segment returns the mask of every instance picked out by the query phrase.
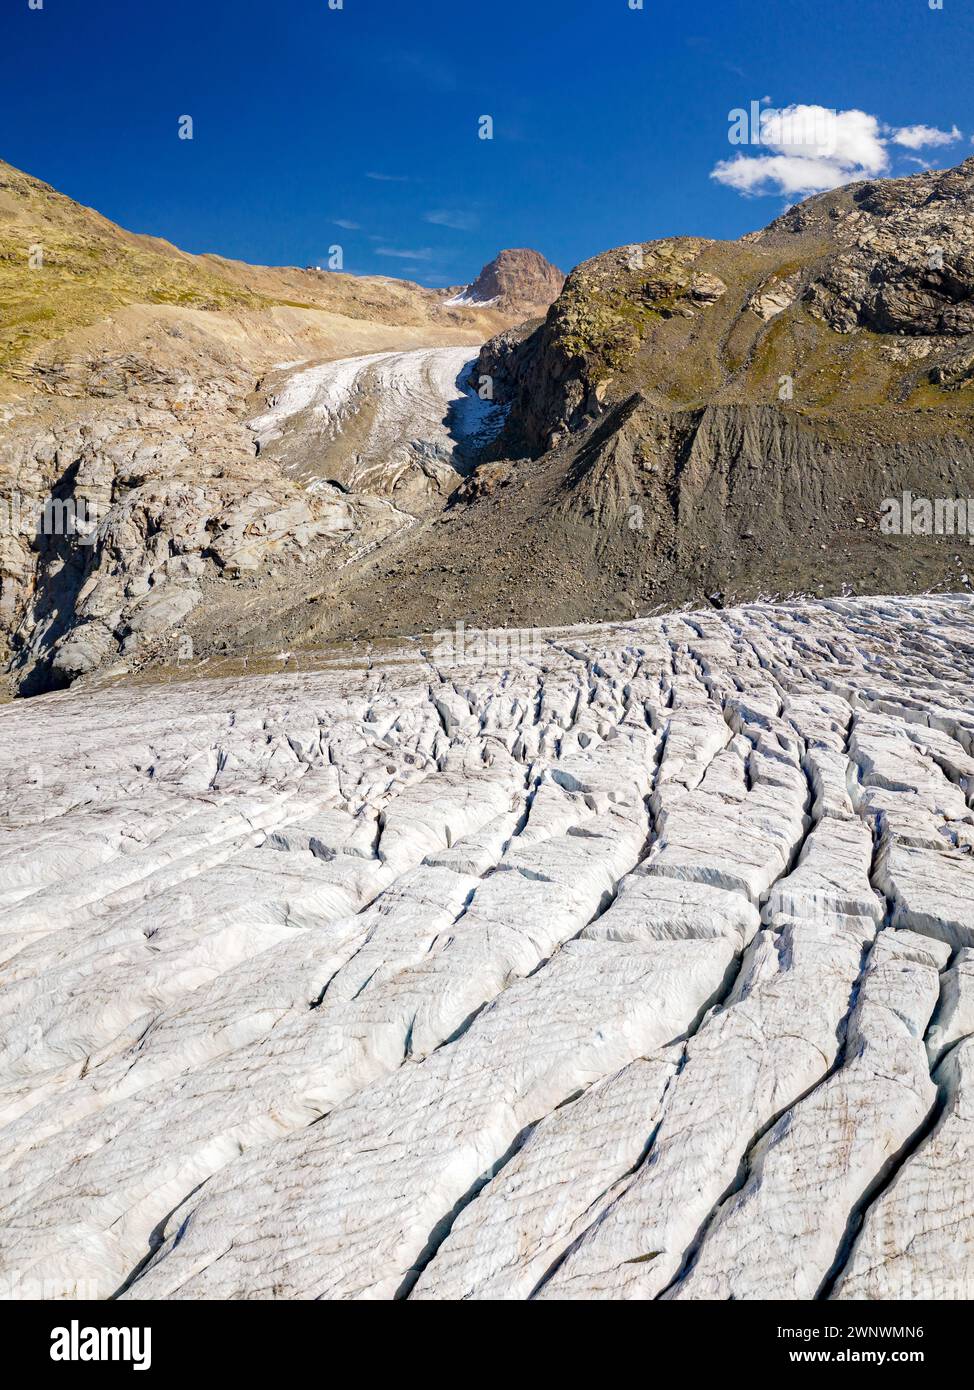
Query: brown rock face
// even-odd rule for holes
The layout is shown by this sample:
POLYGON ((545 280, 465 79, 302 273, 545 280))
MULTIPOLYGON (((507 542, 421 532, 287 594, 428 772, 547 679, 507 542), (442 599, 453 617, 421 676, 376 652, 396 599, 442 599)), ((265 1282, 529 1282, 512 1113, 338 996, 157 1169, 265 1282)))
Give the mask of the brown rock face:
POLYGON ((456 294, 455 301, 465 304, 489 304, 503 312, 526 317, 546 311, 558 296, 565 282, 564 274, 539 253, 529 249, 510 249, 501 251, 495 259, 484 267, 475 281, 456 294))

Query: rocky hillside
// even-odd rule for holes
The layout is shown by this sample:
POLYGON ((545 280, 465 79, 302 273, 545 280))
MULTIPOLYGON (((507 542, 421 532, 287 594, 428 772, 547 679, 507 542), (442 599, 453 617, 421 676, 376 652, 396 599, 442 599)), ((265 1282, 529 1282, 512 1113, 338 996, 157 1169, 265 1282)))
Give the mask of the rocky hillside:
MULTIPOLYGON (((0 163, 0 662, 21 694, 63 684, 107 665, 176 659, 191 615, 201 608, 203 645, 218 639, 207 615, 214 612, 223 631, 223 604, 236 617, 264 607, 277 614, 317 566, 334 569, 403 525, 400 508, 381 502, 399 480, 422 509, 431 498, 440 505, 460 478, 451 461, 453 443, 441 425, 459 368, 486 338, 514 320, 501 306, 446 305, 443 295, 405 281, 246 265, 213 256, 191 256, 158 239, 134 235, 11 166, 0 163), (452 376, 415 400, 408 439, 384 476, 350 491, 343 452, 316 427, 309 434, 312 476, 335 479, 336 487, 310 488, 294 437, 279 451, 247 423, 267 414, 293 371, 360 354, 384 354, 454 344, 452 376)), ((336 425, 357 457, 364 447, 363 393, 356 386, 336 425)), ((372 452, 380 453, 389 431, 379 429, 372 452)))
POLYGON ((415 628, 441 625, 457 612, 480 624, 564 622, 647 613, 685 602, 719 604, 756 596, 970 590, 974 560, 966 535, 883 534, 879 526, 886 498, 974 499, 974 159, 952 171, 856 185, 812 198, 759 232, 732 243, 687 237, 622 247, 579 265, 547 315, 505 332, 486 344, 471 380, 489 379, 509 418, 488 462, 461 485, 441 523, 373 555, 328 594, 328 614, 311 619, 316 632, 382 631, 389 611, 415 628))
POLYGON ((974 163, 973 159, 952 170, 851 186, 800 203, 768 228, 732 244, 684 237, 620 248, 578 266, 543 324, 520 338, 505 335, 485 349, 480 367, 496 376, 513 405, 507 446, 537 456, 569 434, 582 431, 634 396, 659 411, 723 405, 767 405, 805 416, 969 408, 974 395, 974 163))
POLYGON ((471 285, 447 291, 447 304, 470 307, 490 307, 521 320, 546 311, 562 290, 565 280, 564 274, 537 252, 529 249, 509 249, 503 251, 482 269, 481 273, 471 285))

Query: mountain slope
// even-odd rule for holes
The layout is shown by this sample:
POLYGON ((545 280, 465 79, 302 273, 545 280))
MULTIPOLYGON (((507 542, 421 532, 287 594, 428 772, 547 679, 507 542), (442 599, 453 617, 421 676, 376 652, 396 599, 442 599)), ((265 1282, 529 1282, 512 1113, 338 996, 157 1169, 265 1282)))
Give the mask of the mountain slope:
POLYGON ((32 361, 42 345, 130 306, 173 306, 210 311, 319 311, 376 324, 489 333, 512 321, 504 311, 444 305, 442 295, 406 281, 298 269, 251 266, 213 255, 191 256, 159 238, 133 234, 34 178, 0 161, 0 368, 20 368, 32 361))
POLYGON ((521 341, 502 338, 498 351, 486 348, 481 367, 506 382, 513 409, 508 444, 537 456, 561 433, 580 429, 635 392, 660 410, 718 405, 767 404, 810 413, 971 405, 974 395, 974 171, 973 159, 952 170, 847 187, 800 203, 764 230, 732 244, 686 237, 620 248, 577 266, 543 325, 521 341))
POLYGON ((578 266, 544 321, 506 332, 484 347, 475 373, 510 410, 494 459, 461 489, 445 523, 415 541, 412 553, 377 555, 346 601, 364 627, 379 617, 367 593, 387 585, 420 626, 459 609, 476 622, 574 621, 651 611, 658 606, 772 594, 968 588, 972 569, 966 535, 883 534, 879 527, 882 503, 907 491, 926 500, 974 497, 974 159, 953 170, 848 187, 801 203, 765 230, 732 244, 688 237, 620 248, 578 266))
POLYGON ((974 499, 974 335, 970 329, 974 283, 974 159, 953 170, 852 186, 807 200, 762 231, 732 243, 685 237, 620 248, 577 266, 545 318, 505 332, 484 346, 473 379, 489 378, 509 418, 488 462, 461 486, 444 518, 374 554, 325 592, 320 607, 303 615, 315 638, 352 632, 389 632, 443 626, 459 614, 476 624, 570 622, 651 612, 675 604, 740 600, 766 595, 970 589, 974 569, 966 535, 883 534, 879 525, 886 498, 974 499))
MULTIPOLYGON (((852 186, 802 203, 764 230, 732 243, 686 237, 621 248, 579 265, 546 315, 505 329, 484 346, 466 388, 451 385, 446 358, 392 360, 402 349, 475 342, 480 313, 435 301, 434 314, 472 315, 467 327, 397 324, 287 306, 205 311, 138 304, 113 315, 138 350, 104 352, 105 321, 68 335, 34 358, 30 382, 46 393, 18 406, 0 446, 0 473, 26 495, 96 498, 110 514, 93 547, 8 541, 0 552, 0 602, 16 684, 23 691, 124 665, 172 660, 184 637, 198 658, 295 649, 337 638, 401 634, 465 624, 530 626, 647 614, 677 604, 724 603, 765 595, 950 591, 972 587, 967 534, 885 534, 878 523, 885 498, 974 499, 974 336, 971 332, 974 160, 952 171, 852 186), (500 432, 480 461, 457 440, 452 402, 479 397, 487 384, 500 432), (385 364, 342 361, 356 354, 384 355, 385 364), (281 424, 266 435, 259 421, 276 413, 281 424)), ((246 283, 266 292, 269 276, 306 272, 255 272, 246 283)))

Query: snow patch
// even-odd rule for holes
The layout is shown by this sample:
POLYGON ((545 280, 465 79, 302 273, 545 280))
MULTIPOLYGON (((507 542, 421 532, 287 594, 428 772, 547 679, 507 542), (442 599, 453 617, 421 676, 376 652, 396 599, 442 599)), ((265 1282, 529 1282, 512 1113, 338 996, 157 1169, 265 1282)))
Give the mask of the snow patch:
POLYGON ((446 306, 465 306, 488 307, 497 303, 501 296, 496 296, 486 299, 471 293, 471 287, 467 286, 457 295, 445 301, 446 306))

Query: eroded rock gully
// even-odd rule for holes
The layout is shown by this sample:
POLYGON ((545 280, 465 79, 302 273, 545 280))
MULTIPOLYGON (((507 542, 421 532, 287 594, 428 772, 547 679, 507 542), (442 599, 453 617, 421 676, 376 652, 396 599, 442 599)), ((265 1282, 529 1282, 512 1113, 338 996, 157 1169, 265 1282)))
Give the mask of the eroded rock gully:
POLYGON ((131 1298, 962 1298, 974 1295, 974 1053, 974 604, 920 597, 764 606, 543 633, 534 655, 496 670, 444 662, 420 641, 264 677, 111 687, 0 708, 0 948, 4 1047, 0 1099, 1 1275, 12 1292, 131 1298))

